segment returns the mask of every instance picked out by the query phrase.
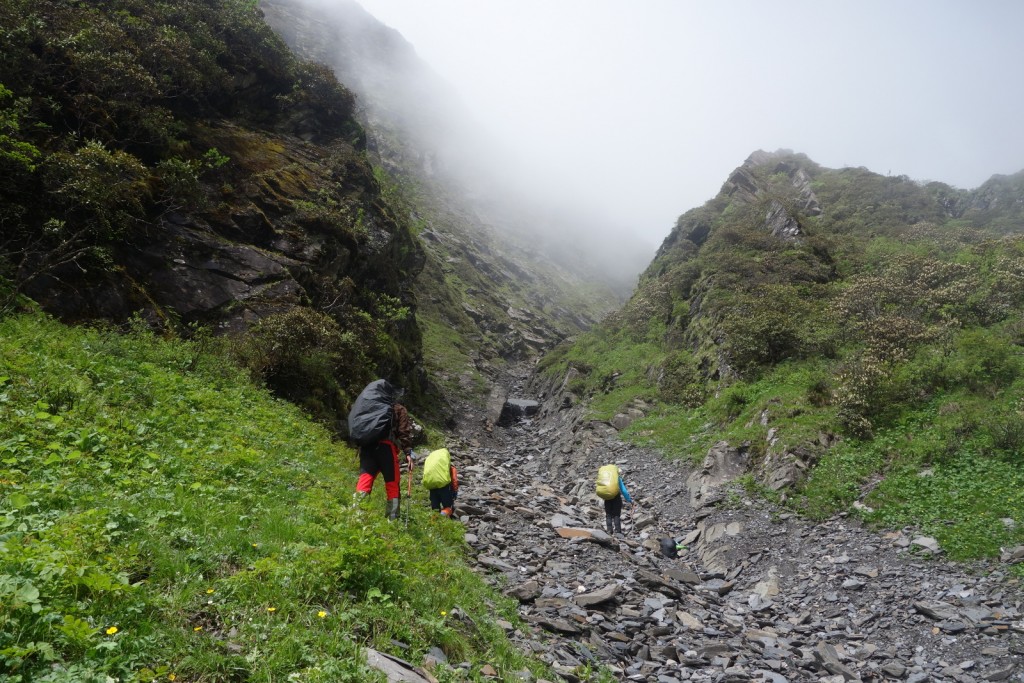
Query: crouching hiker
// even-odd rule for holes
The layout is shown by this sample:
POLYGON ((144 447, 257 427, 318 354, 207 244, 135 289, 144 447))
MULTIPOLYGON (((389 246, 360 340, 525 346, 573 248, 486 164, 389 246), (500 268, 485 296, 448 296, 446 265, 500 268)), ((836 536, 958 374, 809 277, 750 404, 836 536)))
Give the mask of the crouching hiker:
POLYGON ((381 379, 368 384, 357 398, 348 416, 349 436, 359 447, 360 475, 357 482, 355 497, 362 499, 370 495, 377 474, 383 474, 387 504, 386 512, 388 519, 394 520, 398 518, 401 498, 399 453, 404 452, 410 478, 412 466, 412 426, 406 407, 397 401, 403 392, 394 388, 387 380, 381 379))
POLYGON ((439 512, 444 516, 450 518, 454 515, 454 505, 459 486, 457 470, 451 463, 451 455, 448 449, 443 448, 431 452, 424 461, 422 478, 423 484, 429 491, 430 504, 432 509, 439 512))
POLYGON ((603 500, 606 517, 606 528, 609 535, 616 533, 622 534, 621 515, 623 504, 623 499, 632 506, 634 503, 625 485, 619 469, 615 464, 609 464, 599 468, 596 486, 596 494, 603 500))

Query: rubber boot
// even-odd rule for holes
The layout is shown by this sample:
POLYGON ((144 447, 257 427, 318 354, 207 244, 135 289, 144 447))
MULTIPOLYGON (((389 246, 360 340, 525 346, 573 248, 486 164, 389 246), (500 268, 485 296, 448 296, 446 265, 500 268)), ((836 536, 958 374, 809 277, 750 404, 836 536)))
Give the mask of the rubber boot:
POLYGON ((399 517, 400 503, 401 498, 392 498, 387 501, 386 513, 388 520, 395 520, 399 517))
POLYGON ((610 536, 614 533, 613 518, 611 514, 606 514, 606 525, 607 532, 610 536))

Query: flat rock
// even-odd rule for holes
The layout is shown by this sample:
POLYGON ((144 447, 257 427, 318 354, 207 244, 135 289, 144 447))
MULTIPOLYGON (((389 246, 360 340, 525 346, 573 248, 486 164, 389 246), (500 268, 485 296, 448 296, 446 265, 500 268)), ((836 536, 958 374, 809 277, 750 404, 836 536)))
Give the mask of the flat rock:
POLYGON ((611 584, 602 589, 585 593, 578 595, 573 598, 574 602, 581 607, 587 607, 604 603, 613 599, 619 592, 621 588, 618 584, 611 584))
POLYGON ((399 658, 378 651, 368 647, 365 652, 366 661, 369 666, 383 672, 387 677, 388 683, 438 683, 437 679, 424 669, 399 658))

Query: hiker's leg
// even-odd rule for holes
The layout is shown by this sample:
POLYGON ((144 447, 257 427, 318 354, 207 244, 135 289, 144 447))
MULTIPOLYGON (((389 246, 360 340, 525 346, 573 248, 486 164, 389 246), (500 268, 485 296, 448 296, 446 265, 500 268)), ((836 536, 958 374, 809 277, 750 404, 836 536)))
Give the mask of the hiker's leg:
POLYGON ((608 525, 610 529, 608 533, 611 534, 616 532, 621 533, 621 515, 623 500, 620 495, 606 502, 606 512, 610 518, 608 525))
POLYGON ((449 484, 438 490, 442 513, 449 518, 453 516, 454 512, 455 493, 451 484, 449 484))
POLYGON ((604 500, 604 506, 606 518, 606 529, 608 534, 611 535, 613 532, 613 516, 612 512, 613 508, 612 500, 604 500))
POLYGON ((386 496, 388 500, 400 498, 400 483, 399 478, 400 469, 398 459, 398 448, 390 442, 381 442, 378 452, 378 465, 384 478, 386 496))
POLYGON ((429 496, 430 506, 432 510, 437 511, 441 510, 442 506, 441 489, 431 489, 429 492, 429 496))
POLYGON ((357 483, 356 493, 367 495, 371 493, 374 481, 377 475, 380 471, 376 450, 380 445, 369 446, 361 447, 359 451, 360 473, 357 483))
POLYGON ((384 481, 386 497, 386 517, 390 520, 395 520, 399 517, 400 499, 401 495, 400 491, 398 453, 397 447, 389 441, 383 441, 378 450, 378 462, 384 481))

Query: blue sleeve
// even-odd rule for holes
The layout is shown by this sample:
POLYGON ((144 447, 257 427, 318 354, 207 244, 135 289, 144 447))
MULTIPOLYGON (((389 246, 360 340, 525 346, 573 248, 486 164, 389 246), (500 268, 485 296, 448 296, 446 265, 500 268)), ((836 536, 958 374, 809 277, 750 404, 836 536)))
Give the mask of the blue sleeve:
POLYGON ((633 502, 631 497, 623 481, 622 477, 619 477, 619 484, 620 492, 623 496, 625 501, 631 503, 633 502))

